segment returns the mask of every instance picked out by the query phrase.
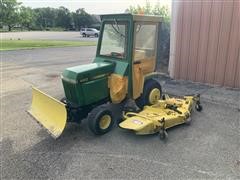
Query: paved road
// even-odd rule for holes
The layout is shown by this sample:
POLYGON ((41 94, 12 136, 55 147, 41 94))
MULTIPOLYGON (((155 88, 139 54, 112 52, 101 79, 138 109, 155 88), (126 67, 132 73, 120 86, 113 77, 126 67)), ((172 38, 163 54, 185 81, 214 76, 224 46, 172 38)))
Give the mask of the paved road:
POLYGON ((85 121, 81 125, 69 124, 60 139, 55 140, 24 112, 30 107, 31 95, 30 85, 34 85, 55 97, 60 98, 64 95, 59 76, 64 68, 90 62, 93 58, 95 53, 95 46, 70 48, 59 48, 13 51, 1 52, 3 63, 3 75, 1 100, 2 104, 1 113, 1 169, 2 179, 18 178, 25 179, 55 178, 62 179, 93 179, 97 178, 104 179, 191 179, 221 178, 240 179, 240 167, 239 140, 240 136, 239 119, 239 91, 229 90, 222 88, 215 88, 178 81, 173 81, 162 78, 162 84, 165 91, 175 94, 203 92, 203 97, 202 103, 205 110, 201 113, 197 112, 193 114, 193 121, 190 127, 183 125, 169 130, 169 136, 166 142, 160 141, 157 135, 145 136, 137 136, 129 132, 116 128, 108 134, 98 137, 92 135, 87 129, 85 121))
POLYGON ((35 39, 42 40, 58 40, 77 41, 97 41, 97 38, 93 37, 88 37, 85 38, 81 36, 79 32, 61 32, 37 31, 33 31, 29 32, 16 32, 4 33, 0 33, 0 37, 2 37, 2 39, 22 39, 27 40, 31 39, 37 40, 35 39))

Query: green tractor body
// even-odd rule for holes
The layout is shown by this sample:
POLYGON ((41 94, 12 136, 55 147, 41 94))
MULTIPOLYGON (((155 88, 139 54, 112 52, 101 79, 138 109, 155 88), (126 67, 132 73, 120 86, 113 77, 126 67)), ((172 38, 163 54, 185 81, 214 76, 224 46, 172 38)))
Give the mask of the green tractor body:
POLYGON ((108 97, 109 95, 108 81, 108 77, 114 70, 114 64, 112 63, 100 62, 98 63, 94 63, 68 68, 63 72, 62 77, 62 81, 67 101, 73 106, 77 107, 77 106, 81 107, 95 103, 108 97))
MULTIPOLYGON (((65 98, 60 104, 66 108, 66 121, 75 121, 79 122, 82 118, 88 117, 89 125, 90 129, 96 134, 103 134, 109 131, 113 124, 114 114, 105 104, 120 104, 127 99, 131 99, 137 102, 137 105, 142 106, 146 104, 152 103, 160 97, 161 89, 160 85, 153 81, 157 55, 158 37, 161 21, 161 17, 135 15, 129 14, 114 14, 110 15, 101 15, 101 28, 97 48, 96 56, 92 63, 68 68, 64 70, 61 76, 65 94, 65 98)), ((58 137, 64 128, 58 129, 53 129, 58 119, 65 119, 58 116, 60 110, 53 108, 52 112, 56 110, 53 122, 45 113, 46 108, 48 103, 47 100, 51 101, 60 102, 52 98, 47 98, 37 93, 33 93, 33 100, 31 108, 29 111, 32 116, 53 134, 54 137, 58 137), (40 114, 45 114, 44 117, 40 114)))

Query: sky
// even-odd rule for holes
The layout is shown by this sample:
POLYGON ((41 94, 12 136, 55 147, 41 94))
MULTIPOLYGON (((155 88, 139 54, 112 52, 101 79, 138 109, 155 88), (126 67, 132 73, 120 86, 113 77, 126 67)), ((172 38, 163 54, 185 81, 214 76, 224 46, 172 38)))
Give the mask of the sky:
MULTIPOLYGON (((146 1, 146 0, 116 0, 118 1, 110 0, 17 0, 18 2, 22 2, 22 5, 32 7, 30 8, 46 7, 50 7, 57 8, 61 6, 67 7, 70 11, 74 11, 79 8, 84 8, 88 13, 93 14, 101 14, 118 13, 122 13, 131 5, 135 6, 139 4, 140 6, 145 5, 146 1)), ((171 0, 147 0, 147 1, 151 3, 151 5, 155 5, 156 3, 160 3, 161 5, 165 5, 169 6, 170 9, 171 5, 171 0)))

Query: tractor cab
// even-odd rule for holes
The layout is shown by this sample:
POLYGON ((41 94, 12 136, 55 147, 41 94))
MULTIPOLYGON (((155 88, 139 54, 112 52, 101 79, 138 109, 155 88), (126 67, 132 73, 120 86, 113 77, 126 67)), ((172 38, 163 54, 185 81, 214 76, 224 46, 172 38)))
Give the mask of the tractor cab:
POLYGON ((101 27, 98 42, 96 55, 92 63, 68 68, 65 69, 61 76, 65 97, 60 101, 55 99, 33 87, 32 106, 28 112, 56 138, 60 136, 66 126, 66 122, 79 122, 83 119, 87 118, 88 124, 91 131, 95 134, 104 134, 111 130, 116 121, 122 114, 122 108, 128 100, 133 100, 140 109, 147 105, 151 105, 156 103, 161 97, 161 87, 159 83, 155 78, 156 75, 155 70, 157 55, 159 32, 162 18, 154 16, 147 16, 127 14, 111 14, 101 16, 101 27), (118 113, 114 112, 111 107, 112 105, 117 107, 118 113))
MULTIPOLYGON (((159 35, 159 31, 161 24, 162 18, 155 16, 147 16, 127 14, 115 14, 111 15, 102 15, 101 18, 102 23, 100 36, 99 38, 96 56, 94 62, 112 62, 116 65, 113 73, 126 78, 128 82, 127 87, 127 91, 126 93, 130 98, 135 99, 139 98, 143 91, 144 81, 149 78, 154 76, 153 73, 155 69, 157 56, 158 42, 159 35)), ((119 101, 123 100, 120 97, 119 101)), ((111 98, 115 99, 114 97, 111 98)))

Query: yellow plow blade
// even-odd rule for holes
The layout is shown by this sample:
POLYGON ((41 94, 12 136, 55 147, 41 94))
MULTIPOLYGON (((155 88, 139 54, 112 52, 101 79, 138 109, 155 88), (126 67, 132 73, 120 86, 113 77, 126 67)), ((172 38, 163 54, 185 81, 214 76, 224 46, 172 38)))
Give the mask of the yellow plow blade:
POLYGON ((67 111, 64 104, 61 102, 37 89, 33 87, 32 90, 32 102, 31 107, 28 111, 37 121, 39 123, 48 130, 51 135, 55 138, 58 138, 62 133, 66 125, 67 119, 67 111))

